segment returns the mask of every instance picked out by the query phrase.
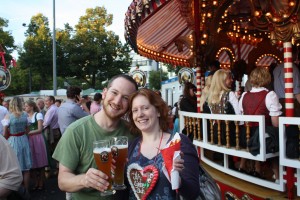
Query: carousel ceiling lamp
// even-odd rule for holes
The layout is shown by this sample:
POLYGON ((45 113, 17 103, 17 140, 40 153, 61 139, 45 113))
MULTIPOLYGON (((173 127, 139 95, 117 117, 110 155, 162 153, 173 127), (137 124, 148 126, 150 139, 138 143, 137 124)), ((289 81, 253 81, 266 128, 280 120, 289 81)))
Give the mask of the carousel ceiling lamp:
POLYGON ((213 5, 216 6, 218 5, 218 1, 213 1, 213 5))
POLYGON ((266 17, 270 17, 271 19, 272 15, 270 12, 269 13, 268 11, 265 15, 266 17))
POLYGON ((255 11, 254 14, 255 17, 261 17, 262 13, 261 11, 255 11))
POLYGON ((291 7, 295 6, 295 1, 294 0, 290 0, 289 3, 290 8, 291 7))

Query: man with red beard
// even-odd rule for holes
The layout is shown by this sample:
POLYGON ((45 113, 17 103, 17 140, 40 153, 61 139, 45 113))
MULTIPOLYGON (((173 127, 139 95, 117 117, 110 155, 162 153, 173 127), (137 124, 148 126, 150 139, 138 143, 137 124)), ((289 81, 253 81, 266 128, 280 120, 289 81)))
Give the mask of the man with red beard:
POLYGON ((53 158, 59 161, 59 170, 58 181, 59 187, 62 191, 71 192, 73 200, 84 199, 116 199, 115 195, 100 197, 99 191, 104 192, 109 184, 107 175, 101 171, 97 170, 93 155, 93 142, 99 140, 109 139, 116 136, 127 136, 131 141, 135 136, 129 132, 129 128, 127 122, 122 119, 123 115, 128 112, 128 102, 130 95, 134 93, 138 88, 136 83, 130 76, 122 74, 113 77, 109 82, 107 87, 103 91, 103 108, 95 114, 80 119, 68 126, 53 155, 53 158))

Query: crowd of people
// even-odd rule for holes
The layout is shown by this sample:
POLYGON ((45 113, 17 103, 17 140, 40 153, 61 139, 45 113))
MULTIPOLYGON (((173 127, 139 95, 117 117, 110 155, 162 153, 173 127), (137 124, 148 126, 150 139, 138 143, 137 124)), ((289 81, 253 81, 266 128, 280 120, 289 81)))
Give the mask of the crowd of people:
MULTIPOLYGON (((14 97, 10 100, 3 101, 0 109, 1 153, 1 157, 0 162, 3 163, 0 168, 0 199, 7 197, 10 199, 14 199, 18 197, 29 199, 31 192, 38 191, 43 191, 47 173, 58 174, 58 163, 51 157, 57 144, 68 125, 80 118, 87 116, 90 112, 86 105, 86 101, 80 97, 81 89, 75 86, 72 86, 67 89, 67 100, 63 102, 51 96, 47 96, 44 98, 37 98, 36 101, 30 100, 24 102, 20 97, 14 97)), ((99 111, 100 109, 101 93, 96 93, 95 96, 99 111)))
MULTIPOLYGON (((132 77, 123 74, 112 77, 102 94, 96 93, 92 102, 88 97, 80 96, 81 88, 71 85, 66 91, 67 100, 63 102, 57 100, 52 96, 48 96, 43 99, 39 97, 35 102, 31 100, 24 102, 18 97, 14 97, 9 103, 9 107, 0 106, 1 132, 4 137, 0 137, 1 151, 0 162, 7 165, 1 165, 0 176, 9 178, 0 180, 0 198, 8 196, 12 192, 43 190, 45 179, 45 170, 58 170, 58 184, 60 189, 66 192, 66 199, 135 199, 135 190, 128 184, 129 180, 125 173, 127 189, 122 191, 118 191, 112 196, 100 197, 99 192, 105 191, 109 185, 108 175, 97 169, 94 159, 92 145, 93 141, 107 139, 117 136, 127 136, 130 143, 127 167, 133 163, 137 163, 140 167, 153 166, 158 170, 160 175, 155 187, 146 199, 177 199, 178 195, 191 199, 196 199, 199 195, 198 165, 199 161, 196 150, 192 143, 193 134, 187 134, 186 127, 180 135, 181 143, 180 150, 182 157, 174 162, 172 167, 180 173, 180 186, 178 190, 172 190, 171 183, 163 174, 163 165, 164 161, 161 150, 173 137, 179 130, 179 111, 197 112, 196 86, 192 83, 186 81, 183 93, 173 107, 167 105, 158 92, 147 89, 138 89, 137 84, 132 77), (11 155, 8 159, 2 155, 11 155), (30 189, 30 181, 34 183, 30 189)), ((264 68, 255 68, 251 73, 249 79, 252 89, 239 95, 231 89, 234 79, 230 71, 219 67, 218 62, 213 62, 210 72, 208 74, 207 83, 200 103, 202 112, 216 114, 230 114, 265 115, 267 125, 278 127, 278 118, 282 113, 281 96, 275 91, 281 91, 279 83, 274 83, 274 92, 267 89, 272 80, 270 72, 264 68)), ((246 174, 245 159, 240 159, 238 171, 246 174)), ((277 66, 274 71, 275 80, 284 78, 279 72, 283 66, 277 66)), ((294 88, 295 99, 300 100, 300 85, 295 83, 294 88)), ((278 179, 278 161, 274 160, 273 165, 274 179, 278 179)), ((230 134, 230 145, 234 146, 236 141, 234 133, 230 134)), ((256 161, 254 171, 260 175, 260 163, 256 161)), ((299 83, 299 71, 295 70, 294 82, 299 83)), ((222 134, 220 143, 225 144, 226 136, 222 134)), ((213 140, 216 144, 218 139, 215 133, 213 140)), ((256 127, 257 123, 251 126, 256 127)))
MULTIPOLYGON (((238 91, 233 87, 236 80, 232 71, 224 69, 220 69, 218 61, 214 61, 206 74, 207 75, 205 84, 200 101, 201 112, 214 114, 259 115, 265 115, 267 134, 274 134, 278 140, 278 122, 279 116, 284 116, 285 109, 284 82, 284 65, 273 63, 268 68, 262 67, 255 67, 248 76, 249 77, 245 87, 238 91)), ((237 170, 237 171, 261 178, 265 178, 261 169, 261 162, 250 162, 250 168, 246 166, 247 160, 242 158, 238 159, 229 156, 229 167, 237 170)), ((183 95, 176 104, 176 109, 191 112, 197 112, 197 105, 195 99, 195 85, 186 82, 183 95)), ((295 63, 293 64, 294 100, 294 108, 295 116, 299 116, 300 109, 299 104, 300 102, 299 95, 300 97, 299 70, 295 63)), ((220 145, 226 145, 226 127, 225 122, 221 122, 220 126, 216 123, 213 124, 213 142, 218 145, 218 128, 221 129, 221 138, 220 145)), ((278 158, 268 159, 273 173, 272 179, 277 183, 279 178, 278 158)), ((230 146, 236 146, 236 135, 234 122, 229 122, 229 128, 230 146)), ((240 122, 240 128, 242 132, 239 139, 240 145, 245 149, 247 145, 245 132, 245 125, 240 122)), ((254 136, 259 124, 250 123, 250 137, 254 136)), ((213 159, 218 160, 218 153, 214 153, 213 159)), ((210 133, 210 127, 209 123, 207 129, 210 133)), ((191 140, 194 134, 189 134, 191 140)), ((208 133, 209 142, 211 140, 208 133)), ((186 132, 186 127, 183 131, 186 132)))

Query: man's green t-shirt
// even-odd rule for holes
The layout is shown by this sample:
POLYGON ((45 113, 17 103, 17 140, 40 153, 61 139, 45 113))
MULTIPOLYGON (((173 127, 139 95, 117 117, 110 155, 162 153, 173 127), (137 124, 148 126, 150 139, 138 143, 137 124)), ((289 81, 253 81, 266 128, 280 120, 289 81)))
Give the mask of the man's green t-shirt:
MULTIPOLYGON (((54 152, 52 157, 58 161, 63 165, 73 171, 76 175, 86 173, 89 168, 97 168, 94 160, 93 153, 93 142, 99 140, 109 139, 115 136, 127 136, 130 142, 134 138, 124 120, 121 120, 119 125, 117 129, 110 132, 103 129, 97 124, 93 116, 91 115, 80 119, 71 124, 66 130, 59 142, 54 152)), ((96 190, 92 189, 84 189, 79 191, 72 194, 72 199, 77 200, 83 200, 87 199, 92 200, 99 200, 114 199, 114 195, 104 197, 100 197, 100 192, 96 190)))

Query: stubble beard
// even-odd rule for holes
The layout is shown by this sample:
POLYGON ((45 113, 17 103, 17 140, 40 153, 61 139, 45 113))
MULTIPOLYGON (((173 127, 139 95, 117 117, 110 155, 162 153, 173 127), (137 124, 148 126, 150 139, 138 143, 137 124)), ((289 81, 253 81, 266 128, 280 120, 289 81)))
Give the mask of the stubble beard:
POLYGON ((108 102, 105 106, 105 104, 103 105, 103 109, 107 117, 111 119, 112 120, 118 120, 125 115, 126 112, 119 113, 114 115, 111 114, 108 107, 110 107, 110 105, 108 102))

